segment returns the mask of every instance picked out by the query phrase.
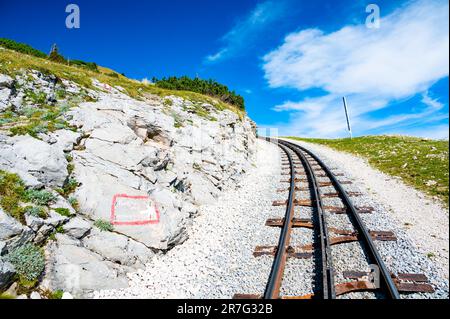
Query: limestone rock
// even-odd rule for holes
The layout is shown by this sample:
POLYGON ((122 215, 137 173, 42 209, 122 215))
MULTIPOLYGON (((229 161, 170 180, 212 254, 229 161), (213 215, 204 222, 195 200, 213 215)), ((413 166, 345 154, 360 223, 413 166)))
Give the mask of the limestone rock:
POLYGON ((89 292, 93 290, 112 289, 127 288, 128 282, 123 272, 120 267, 111 262, 105 260, 99 255, 83 247, 60 242, 59 238, 68 236, 63 235, 59 237, 57 242, 52 242, 46 246, 47 263, 44 277, 42 282, 41 287, 49 289, 53 291, 58 289, 68 292, 77 297, 82 297, 89 292))
POLYGON ((23 227, 17 220, 10 216, 0 208, 0 240, 4 241, 5 240, 9 239, 22 233, 23 229, 23 227))
POLYGON ((14 266, 10 263, 6 261, 2 260, 1 256, 0 259, 0 291, 4 289, 10 285, 16 273, 14 266))
POLYGON ((75 145, 79 142, 81 138, 81 134, 70 130, 58 130, 50 134, 50 137, 54 139, 55 140, 55 144, 59 147, 64 151, 71 151, 75 145))
POLYGON ((0 143, 0 148, 3 158, 3 150, 6 151, 5 156, 0 162, 0 167, 9 171, 11 167, 18 171, 24 172, 33 176, 42 183, 49 186, 61 187, 66 179, 67 173, 67 162, 62 151, 58 148, 41 141, 30 136, 19 136, 10 139, 11 146, 0 143))
POLYGON ((144 245, 119 234, 110 232, 102 232, 93 228, 91 233, 83 239, 83 245, 87 248, 99 254, 109 260, 115 262, 128 266, 142 266, 151 259, 154 254, 151 250, 144 245))
POLYGON ((75 217, 63 226, 63 230, 64 229, 66 234, 73 237, 78 239, 83 237, 92 227, 90 223, 83 219, 79 217, 75 217))
POLYGON ((40 294, 38 292, 34 291, 30 294, 30 299, 42 299, 40 294))
POLYGON ((0 88, 5 88, 3 87, 11 88, 14 80, 9 76, 8 75, 0 74, 0 88))

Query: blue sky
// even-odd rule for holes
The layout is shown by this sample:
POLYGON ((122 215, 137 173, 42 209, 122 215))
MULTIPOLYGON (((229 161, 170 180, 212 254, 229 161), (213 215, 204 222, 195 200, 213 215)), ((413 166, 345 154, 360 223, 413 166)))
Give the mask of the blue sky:
POLYGON ((0 36, 26 43, 47 52, 55 41, 66 57, 91 61, 114 69, 136 79, 177 75, 199 76, 203 78, 213 78, 227 85, 245 97, 248 114, 262 128, 277 128, 280 134, 319 137, 342 137, 347 135, 345 120, 341 99, 345 95, 348 99, 354 134, 404 134, 436 138, 448 138, 449 38, 448 1, 366 1, 234 0, 220 1, 206 0, 92 1, 78 0, 12 1, 0 0, 0 36), (81 29, 67 29, 65 8, 70 2, 79 5, 81 12, 81 29), (380 7, 381 16, 380 29, 366 28, 366 5, 375 3, 380 7))

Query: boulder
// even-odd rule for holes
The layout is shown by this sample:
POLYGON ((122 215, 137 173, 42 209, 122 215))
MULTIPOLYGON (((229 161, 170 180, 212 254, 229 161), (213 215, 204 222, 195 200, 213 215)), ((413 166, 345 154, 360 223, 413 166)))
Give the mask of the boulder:
POLYGON ((89 152, 103 160, 116 164, 128 170, 136 170, 140 168, 140 165, 145 166, 151 166, 153 163, 158 162, 158 150, 153 147, 145 145, 142 146, 138 145, 126 145, 113 143, 95 139, 88 139, 85 144, 86 148, 86 152, 89 152))
POLYGON ((206 178, 198 172, 193 172, 187 179, 187 184, 195 204, 200 205, 204 205, 213 203, 216 199, 217 194, 217 190, 213 183, 212 183, 206 178))
POLYGON ((9 239, 4 241, 4 246, 2 250, 2 254, 6 254, 7 252, 11 251, 20 246, 24 244, 33 240, 35 236, 35 232, 31 229, 29 227, 23 226, 23 230, 20 234, 9 239))
POLYGON ((66 234, 75 238, 79 239, 83 237, 92 227, 90 223, 87 221, 80 217, 75 217, 63 226, 63 228, 66 234))
POLYGON ((9 101, 11 94, 11 90, 7 88, 1 88, 0 86, 0 112, 2 112, 7 109, 9 105, 9 101))
POLYGON ((74 299, 72 295, 68 292, 64 292, 61 298, 62 299, 74 299))
POLYGON ((118 289, 128 287, 128 281, 123 270, 117 265, 104 259, 103 257, 85 248, 71 244, 70 239, 64 239, 65 235, 59 235, 56 242, 49 243, 46 247, 46 252, 47 260, 45 274, 41 284, 41 288, 52 290, 62 290, 71 294, 76 297, 81 298, 93 290, 112 289, 118 289))
POLYGON ((12 138, 12 143, 11 154, 7 156, 16 160, 11 163, 16 170, 25 172, 31 175, 44 184, 48 186, 61 187, 63 184, 67 176, 67 162, 62 150, 30 136, 21 136, 12 138))
POLYGON ((30 299, 42 299, 41 295, 37 292, 35 291, 33 291, 30 295, 30 299))
POLYGON ((11 88, 13 84, 14 80, 10 76, 2 74, 0 74, 0 88, 11 88))
POLYGON ((110 261, 122 264, 123 265, 135 267, 141 267, 152 258, 154 254, 153 251, 148 248, 144 245, 119 234, 110 232, 103 232, 96 229, 93 229, 90 234, 83 239, 83 245, 90 250, 96 252, 110 261))
POLYGON ((13 280, 16 273, 14 266, 10 263, 4 260, 0 257, 0 291, 4 290, 6 288, 10 285, 13 280))
POLYGON ((36 235, 33 241, 38 245, 42 244, 47 238, 54 230, 54 227, 50 225, 43 225, 43 226, 39 228, 39 229, 36 233, 36 235))
POLYGON ((56 228, 59 226, 60 226, 69 220, 69 217, 63 216, 51 209, 49 213, 49 216, 44 221, 45 224, 53 227, 56 228))
POLYGON ((5 241, 13 237, 21 234, 24 228, 23 227, 17 220, 10 216, 0 208, 0 239, 1 241, 5 241))
POLYGON ((37 232, 40 228, 43 224, 44 226, 45 221, 44 219, 27 214, 25 217, 26 225, 30 228, 35 232, 37 232))
POLYGON ((134 132, 127 126, 122 125, 118 126, 114 126, 104 127, 96 129, 91 133, 90 138, 98 139, 103 141, 122 144, 128 144, 134 141, 138 138, 134 132))
POLYGON ((55 140, 55 144, 65 152, 71 151, 73 149, 74 145, 78 144, 81 138, 81 134, 77 132, 74 132, 70 130, 58 130, 50 134, 50 137, 55 140))

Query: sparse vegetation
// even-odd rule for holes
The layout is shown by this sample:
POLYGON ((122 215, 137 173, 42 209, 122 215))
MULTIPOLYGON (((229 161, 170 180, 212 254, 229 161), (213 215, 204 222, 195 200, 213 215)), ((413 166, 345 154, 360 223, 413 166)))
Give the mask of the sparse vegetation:
POLYGON ((328 146, 337 150, 351 153, 367 159, 370 164, 381 171, 390 175, 400 177, 404 182, 429 195, 435 196, 444 202, 448 207, 449 199, 449 142, 401 136, 365 136, 352 139, 337 139, 333 140, 325 139, 308 139, 292 137, 296 139, 328 146))
POLYGON ((103 220, 99 219, 94 222, 94 226, 101 230, 101 231, 105 231, 109 232, 113 231, 113 225, 108 221, 103 220))
POLYGON ((46 99, 38 93, 33 93, 29 95, 32 103, 40 105, 39 107, 33 108, 25 108, 17 113, 11 111, 7 114, 0 114, 0 119, 13 119, 5 122, 10 123, 16 124, 8 129, 12 135, 24 135, 28 134, 36 138, 38 137, 38 134, 52 132, 59 129, 73 129, 64 119, 64 115, 68 108, 63 106, 62 107, 44 104, 46 99))

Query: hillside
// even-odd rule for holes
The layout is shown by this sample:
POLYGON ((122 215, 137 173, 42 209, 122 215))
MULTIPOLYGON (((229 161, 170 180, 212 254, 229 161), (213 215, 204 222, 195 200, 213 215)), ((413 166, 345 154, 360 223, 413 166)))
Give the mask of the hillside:
POLYGON ((435 196, 448 205, 449 197, 449 142, 402 136, 365 136, 352 139, 310 139, 294 137, 289 138, 328 146, 334 149, 350 153, 365 158, 374 167, 387 174, 401 178, 405 183, 431 196, 435 196))
POLYGON ((193 102, 205 102, 214 105, 217 109, 222 110, 228 109, 236 113, 242 117, 245 113, 245 111, 236 106, 222 102, 220 99, 190 91, 172 90, 157 87, 150 84, 146 84, 136 80, 130 79, 115 71, 103 66, 98 66, 98 73, 82 67, 71 66, 53 62, 47 59, 17 52, 12 50, 6 49, 0 45, 0 73, 12 76, 19 74, 24 69, 40 71, 45 74, 52 74, 60 78, 66 79, 86 88, 95 89, 92 83, 92 78, 113 87, 118 86, 124 89, 126 94, 134 98, 141 99, 147 94, 151 94, 163 97, 172 95, 187 99, 193 102))
POLYGON ((189 237, 189 230, 200 206, 215 201, 223 190, 236 188, 241 177, 253 166, 256 145, 255 124, 246 116, 245 111, 212 97, 192 92, 164 89, 127 78, 103 66, 92 72, 81 63, 77 66, 52 62, 47 59, 0 48, 0 297, 30 296, 37 293, 46 298, 59 298, 65 293, 77 297, 87 297, 95 290, 122 288, 128 285, 126 273, 141 268, 157 254, 163 253, 184 242, 189 237))

